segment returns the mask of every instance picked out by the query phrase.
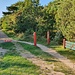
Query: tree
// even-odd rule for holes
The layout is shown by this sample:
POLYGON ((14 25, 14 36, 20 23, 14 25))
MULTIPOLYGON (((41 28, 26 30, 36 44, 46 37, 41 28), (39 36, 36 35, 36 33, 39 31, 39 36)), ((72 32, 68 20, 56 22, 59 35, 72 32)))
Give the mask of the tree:
POLYGON ((74 35, 75 37, 75 30, 74 32, 75 28, 75 24, 74 26, 75 22, 74 19, 75 21, 75 16, 74 18, 75 14, 73 13, 75 13, 74 9, 75 5, 74 6, 75 1, 73 0, 70 1, 68 0, 67 1, 63 0, 64 1, 60 1, 62 2, 60 6, 60 8, 58 8, 57 15, 56 16, 56 20, 58 27, 61 31, 62 32, 64 37, 68 40, 73 41, 75 41, 74 39, 75 39, 74 35))

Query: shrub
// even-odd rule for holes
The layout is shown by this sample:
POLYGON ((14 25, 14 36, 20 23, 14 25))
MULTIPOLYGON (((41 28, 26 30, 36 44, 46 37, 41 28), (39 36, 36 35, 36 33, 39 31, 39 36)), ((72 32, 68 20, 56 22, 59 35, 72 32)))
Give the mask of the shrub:
POLYGON ((63 36, 61 32, 59 31, 58 31, 55 36, 52 42, 50 43, 55 44, 61 44, 62 42, 63 36))

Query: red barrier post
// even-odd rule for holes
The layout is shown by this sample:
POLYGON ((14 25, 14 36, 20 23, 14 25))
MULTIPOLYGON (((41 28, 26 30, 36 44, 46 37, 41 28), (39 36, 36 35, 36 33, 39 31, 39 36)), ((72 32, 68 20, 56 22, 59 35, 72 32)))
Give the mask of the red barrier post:
POLYGON ((50 34, 48 30, 47 33, 47 43, 50 44, 50 34))
POLYGON ((36 32, 34 32, 33 36, 34 34, 34 46, 36 46, 36 32))
POLYGON ((67 40, 63 39, 63 47, 65 50, 66 46, 65 48, 66 44, 66 41, 67 40))

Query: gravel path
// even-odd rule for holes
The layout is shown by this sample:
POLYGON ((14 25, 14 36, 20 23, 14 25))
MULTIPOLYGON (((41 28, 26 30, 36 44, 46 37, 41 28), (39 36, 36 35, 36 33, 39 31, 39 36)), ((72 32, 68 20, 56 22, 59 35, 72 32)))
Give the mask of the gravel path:
MULTIPOLYGON (((40 66, 41 69, 43 74, 46 75, 66 75, 63 73, 59 72, 55 72, 54 69, 55 68, 54 64, 47 64, 47 62, 41 59, 36 57, 36 56, 25 50, 23 48, 21 45, 15 42, 12 42, 15 44, 17 51, 19 51, 21 56, 25 58, 27 58, 27 60, 31 61, 33 63, 38 66, 40 66)), ((42 74, 41 73, 41 75, 42 75, 42 74)))
MULTIPOLYGON (((1 39, 9 38, 8 37, 8 36, 0 30, 0 43, 4 42, 5 41, 1 39)), ((8 51, 5 49, 0 48, 0 56, 2 56, 8 51)))
POLYGON ((38 44, 36 45, 41 48, 44 52, 46 52, 55 57, 58 59, 60 59, 58 60, 62 62, 75 71, 75 66, 74 68, 75 64, 70 61, 70 60, 63 56, 58 53, 54 50, 45 46, 38 44))
POLYGON ((0 30, 0 43, 6 42, 10 41, 11 43, 12 39, 8 37, 5 33, 0 30))
POLYGON ((8 37, 5 33, 0 30, 0 38, 8 38, 8 37))
MULTIPOLYGON (((39 44, 36 45, 40 48, 42 49, 40 50, 44 50, 43 51, 48 53, 58 59, 60 60, 58 61, 64 62, 62 63, 66 64, 66 66, 70 67, 74 72, 75 70, 75 64, 70 61, 70 60, 56 52, 56 51, 43 45, 39 44)), ((28 44, 33 45, 33 43, 27 42, 22 41, 24 42, 21 41, 17 41, 19 42, 28 44)))

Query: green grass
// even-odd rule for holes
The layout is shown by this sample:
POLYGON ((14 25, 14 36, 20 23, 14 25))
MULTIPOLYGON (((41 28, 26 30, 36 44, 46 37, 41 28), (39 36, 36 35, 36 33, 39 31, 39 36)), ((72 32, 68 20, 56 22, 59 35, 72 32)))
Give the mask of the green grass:
MULTIPOLYGON (((66 57, 74 62, 75 62, 75 51, 68 49, 64 49, 62 46, 58 45, 52 45, 54 44, 50 45, 52 44, 48 45, 46 39, 47 38, 41 38, 43 39, 39 38, 38 37, 37 43, 39 43, 51 48, 55 49, 56 51, 66 57)), ((40 54, 42 54, 42 52, 39 53, 38 51, 39 55, 38 56, 40 56, 40 54)), ((31 49, 30 51, 32 52, 31 49)), ((44 55, 41 55, 41 57, 42 56, 44 55)), ((37 54, 36 52, 35 54, 37 54)), ((28 40, 29 40, 29 39, 28 38, 28 40)), ((31 40, 31 42, 32 42, 32 41, 31 40)))
POLYGON ((30 52, 36 56, 43 59, 47 61, 56 61, 52 59, 55 59, 50 55, 48 53, 44 52, 38 47, 26 44, 20 43, 24 48, 26 50, 30 52))
POLYGON ((30 45, 26 44, 22 44, 21 42, 21 44, 24 48, 26 50, 30 51, 31 53, 44 60, 49 64, 54 64, 55 66, 54 70, 58 72, 62 72, 66 74, 64 75, 75 75, 75 73, 68 67, 62 63, 58 60, 57 60, 53 57, 47 53, 43 52, 40 48, 30 45))
POLYGON ((13 43, 9 42, 3 42, 5 43, 0 43, 0 47, 2 47, 4 49, 14 49, 15 47, 13 43))
MULTIPOLYGON (((19 56, 19 52, 18 54, 17 52, 14 48, 13 50, 13 46, 15 49, 14 44, 10 43, 2 43, 1 46, 2 47, 6 49, 9 49, 8 53, 2 58, 0 58, 0 75, 39 75, 41 73, 42 75, 42 73, 39 67, 33 64, 31 63, 33 62, 27 61, 29 60, 22 58, 23 57, 19 56)), ((57 60, 51 56, 49 54, 42 51, 41 50, 40 48, 26 44, 21 44, 25 49, 26 50, 30 51, 31 53, 44 60, 49 64, 53 64, 53 62, 55 66, 54 70, 56 71, 65 73, 65 75, 74 75, 73 71, 67 67, 62 63, 57 60)))
POLYGON ((41 72, 40 68, 37 66, 33 64, 31 63, 33 62, 31 62, 26 59, 21 57, 18 52, 14 49, 13 50, 13 46, 15 49, 14 44, 10 43, 2 43, 0 46, 6 49, 10 49, 9 50, 4 56, 5 57, 1 57, 0 60, 0 75, 39 75, 41 72))
POLYGON ((39 67, 36 66, 30 62, 26 59, 23 58, 19 56, 7 55, 0 61, 0 75, 39 75, 40 73, 39 67))
POLYGON ((61 72, 65 74, 66 75, 75 75, 75 72, 73 71, 68 67, 62 63, 60 62, 56 62, 55 65, 54 71, 61 72))
POLYGON ((56 50, 57 52, 66 57, 74 62, 75 62, 75 51, 74 50, 66 49, 68 48, 64 49, 62 45, 58 45, 56 46, 49 46, 52 48, 56 50))

